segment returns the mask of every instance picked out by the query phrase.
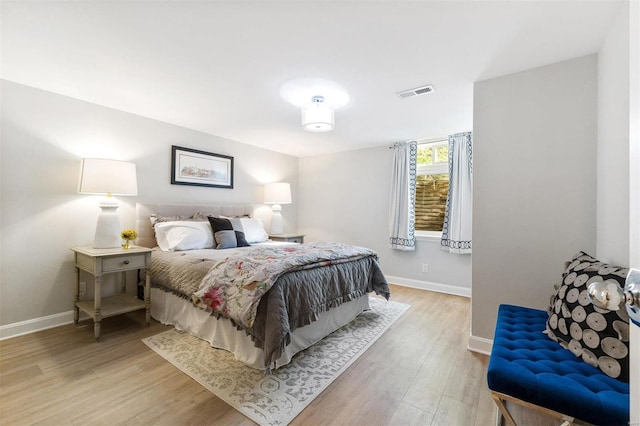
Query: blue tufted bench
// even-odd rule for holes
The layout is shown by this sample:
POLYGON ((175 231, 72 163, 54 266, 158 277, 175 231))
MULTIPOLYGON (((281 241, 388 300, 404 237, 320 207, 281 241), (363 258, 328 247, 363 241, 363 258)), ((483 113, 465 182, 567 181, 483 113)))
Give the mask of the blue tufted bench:
POLYGON ((499 309, 493 345, 487 373, 488 386, 501 413, 511 425, 515 425, 514 419, 506 408, 505 401, 510 401, 527 406, 531 406, 556 417, 572 422, 573 418, 597 425, 627 425, 629 421, 629 385, 606 375, 601 370, 588 364, 550 339, 543 333, 548 315, 545 311, 509 305, 501 305, 499 309))

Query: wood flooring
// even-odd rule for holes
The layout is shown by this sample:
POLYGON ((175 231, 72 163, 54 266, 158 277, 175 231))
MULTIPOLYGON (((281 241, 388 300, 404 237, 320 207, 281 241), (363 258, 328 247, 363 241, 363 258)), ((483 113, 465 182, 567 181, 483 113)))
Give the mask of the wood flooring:
MULTIPOLYGON (((0 425, 249 425, 253 423, 151 350, 140 339, 169 329, 153 320, 150 326, 145 325, 143 310, 102 320, 102 339, 98 342, 94 341, 92 321, 63 326, 0 342, 0 425)), ((292 425, 495 425, 496 409, 486 386, 487 357, 466 350, 470 327, 470 299, 392 285, 392 300, 410 304, 411 308, 361 357, 317 398, 293 421, 292 425)))

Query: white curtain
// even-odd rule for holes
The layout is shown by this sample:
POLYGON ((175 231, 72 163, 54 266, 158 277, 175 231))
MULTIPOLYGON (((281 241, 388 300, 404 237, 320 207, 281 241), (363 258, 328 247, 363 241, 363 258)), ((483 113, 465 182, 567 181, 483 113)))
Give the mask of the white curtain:
POLYGON ((393 148, 394 152, 394 161, 391 190, 390 207, 390 245, 392 249, 402 250, 406 251, 411 250, 415 250, 415 232, 414 228, 415 220, 415 213, 414 208, 416 189, 416 165, 417 145, 417 141, 408 141, 410 142, 396 143, 393 148))
POLYGON ((449 188, 442 234, 441 245, 443 249, 455 254, 470 254, 472 250, 472 132, 465 132, 448 136, 449 150, 449 188))

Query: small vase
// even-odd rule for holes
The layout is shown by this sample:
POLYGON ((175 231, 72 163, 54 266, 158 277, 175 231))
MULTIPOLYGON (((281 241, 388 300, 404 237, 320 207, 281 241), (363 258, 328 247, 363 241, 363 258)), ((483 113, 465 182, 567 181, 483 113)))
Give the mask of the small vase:
POLYGON ((129 249, 131 246, 131 244, 130 240, 124 240, 124 244, 123 242, 122 245, 121 245, 123 249, 129 249))

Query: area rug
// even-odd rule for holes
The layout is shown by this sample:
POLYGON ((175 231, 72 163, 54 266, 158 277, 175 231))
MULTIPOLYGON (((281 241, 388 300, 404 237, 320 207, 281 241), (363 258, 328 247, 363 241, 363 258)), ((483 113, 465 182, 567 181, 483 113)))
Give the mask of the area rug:
POLYGON ((174 329, 142 340, 144 343, 176 367, 194 379, 218 397, 252 420, 262 425, 287 425, 315 398, 355 361, 408 309, 409 305, 371 297, 370 304, 372 309, 361 314, 354 320, 309 348, 295 355, 291 363, 265 376, 263 372, 246 366, 237 360, 227 351, 212 348, 207 342, 174 329))

